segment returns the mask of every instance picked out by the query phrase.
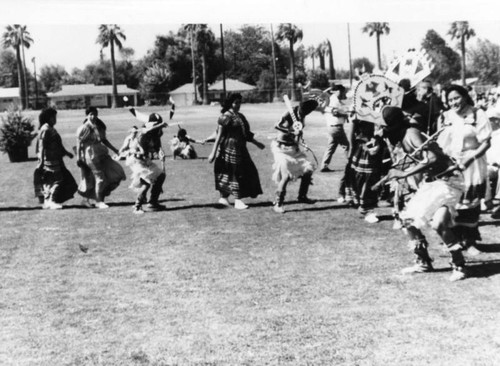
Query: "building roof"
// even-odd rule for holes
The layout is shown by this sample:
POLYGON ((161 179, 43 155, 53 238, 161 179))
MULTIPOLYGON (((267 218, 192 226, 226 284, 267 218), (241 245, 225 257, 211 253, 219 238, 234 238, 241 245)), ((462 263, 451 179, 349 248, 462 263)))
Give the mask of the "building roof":
MULTIPOLYGON (((243 91, 247 91, 256 89, 256 86, 253 86, 234 79, 226 79, 226 91, 231 92, 243 91)), ((223 89, 223 81, 221 80, 211 85, 208 89, 210 91, 222 91, 223 89)))
POLYGON ((19 88, 17 87, 13 88, 0 88, 0 98, 19 98, 19 88))
MULTIPOLYGON (((112 85, 101 85, 97 86, 93 84, 78 84, 76 85, 63 85, 61 90, 57 92, 51 93, 46 93, 50 97, 75 96, 89 95, 106 94, 112 94, 112 85)), ((139 92, 133 89, 128 88, 125 84, 117 84, 117 90, 118 94, 134 94, 139 92)))
POLYGON ((187 83, 170 92, 169 94, 173 95, 180 94, 190 94, 194 93, 193 83, 187 83))

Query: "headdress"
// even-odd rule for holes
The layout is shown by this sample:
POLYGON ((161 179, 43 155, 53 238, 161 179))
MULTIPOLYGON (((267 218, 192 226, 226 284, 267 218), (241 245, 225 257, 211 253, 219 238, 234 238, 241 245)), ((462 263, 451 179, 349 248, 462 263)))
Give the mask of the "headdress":
POLYGON ((356 86, 354 93, 354 104, 358 119, 379 124, 385 124, 381 114, 381 108, 387 105, 401 107, 404 94, 404 90, 393 81, 382 75, 367 75, 365 74, 356 86))
POLYGON ((414 48, 410 49, 404 54, 396 58, 390 65, 385 75, 388 78, 398 83, 403 79, 409 79, 412 88, 416 86, 416 85, 430 75, 433 67, 430 58, 423 50, 417 52, 414 48))

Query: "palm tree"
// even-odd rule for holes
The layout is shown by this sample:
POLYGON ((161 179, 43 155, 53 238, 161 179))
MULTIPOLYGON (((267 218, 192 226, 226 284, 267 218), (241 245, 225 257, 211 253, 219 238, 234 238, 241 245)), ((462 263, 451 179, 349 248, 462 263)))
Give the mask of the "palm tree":
POLYGON ((380 36, 384 34, 389 34, 390 32, 389 23, 385 22, 367 22, 362 29, 362 33, 367 33, 370 37, 374 35, 376 36, 377 48, 377 52, 378 70, 382 70, 381 60, 380 43, 380 36))
POLYGON ((312 62, 312 68, 314 71, 315 67, 315 59, 317 52, 315 47, 311 45, 306 50, 306 55, 311 58, 312 62))
POLYGON ((289 45, 290 58, 291 84, 291 97, 292 101, 296 101, 295 78, 295 65, 294 44, 299 41, 303 38, 303 33, 301 29, 294 25, 290 23, 284 24, 279 24, 277 33, 276 37, 278 41, 288 41, 289 45))
POLYGON ((319 66, 321 70, 325 70, 326 69, 325 62, 325 57, 328 52, 328 45, 326 42, 321 42, 318 46, 317 45, 316 52, 318 56, 320 64, 319 66))
POLYGON ((185 30, 189 32, 190 40, 191 53, 192 65, 192 80, 193 84, 194 96, 193 104, 197 104, 197 95, 196 76, 195 55, 195 39, 194 35, 196 31, 197 25, 195 24, 186 24, 184 27, 185 30))
POLYGON ((115 43, 119 50, 122 48, 122 43, 120 39, 126 40, 126 36, 118 25, 114 24, 110 25, 101 24, 98 29, 99 29, 99 34, 96 43, 101 45, 101 50, 109 46, 110 47, 112 79, 112 108, 116 108, 117 104, 117 95, 116 74, 115 51, 115 43))
POLYGON ((202 67, 202 80, 203 102, 204 105, 208 104, 208 94, 207 71, 207 63, 206 59, 208 48, 209 43, 214 43, 215 37, 206 24, 198 24, 196 31, 196 36, 197 50, 200 54, 202 67))
POLYGON ((24 53, 24 47, 29 48, 33 41, 29 33, 26 29, 26 26, 22 26, 18 24, 6 26, 6 30, 3 34, 2 38, 3 48, 14 47, 16 54, 16 59, 18 74, 18 80, 19 92, 22 108, 24 110, 27 106, 27 95, 28 91, 26 87, 27 84, 25 68, 22 56, 24 53))
POLYGON ((326 41, 327 43, 329 59, 329 76, 331 80, 335 79, 335 71, 334 67, 333 54, 331 42, 327 39, 326 41))
POLYGON ((466 53, 465 42, 472 37, 476 35, 474 29, 470 28, 468 21, 456 21, 451 24, 448 34, 451 36, 451 39, 460 39, 461 57, 461 62, 462 66, 461 69, 461 73, 462 85, 465 86, 466 84, 466 80, 465 76, 466 72, 466 63, 465 65, 466 57, 466 53))

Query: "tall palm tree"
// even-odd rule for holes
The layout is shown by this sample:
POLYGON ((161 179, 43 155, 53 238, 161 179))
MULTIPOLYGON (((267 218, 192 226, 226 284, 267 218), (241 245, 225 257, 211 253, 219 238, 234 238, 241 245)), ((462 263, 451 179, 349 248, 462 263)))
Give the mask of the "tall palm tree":
POLYGON ((99 29, 98 39, 97 37, 96 43, 101 45, 101 50, 109 46, 110 47, 112 79, 112 108, 116 108, 117 104, 117 96, 116 73, 115 50, 115 44, 120 50, 123 46, 121 40, 126 40, 126 36, 118 25, 114 24, 109 25, 101 24, 98 29, 99 29))
POLYGON ((196 31, 196 36, 197 50, 200 55, 202 67, 202 82, 203 100, 203 104, 208 104, 208 94, 207 71, 207 63, 206 59, 208 48, 209 43, 213 43, 215 40, 215 36, 208 27, 207 24, 198 24, 196 31))
POLYGON ((452 22, 448 33, 451 37, 451 39, 459 39, 460 43, 461 53, 461 65, 462 63, 461 71, 461 75, 462 85, 465 86, 466 84, 466 63, 465 65, 466 57, 466 50, 465 45, 466 41, 475 35, 474 29, 470 28, 468 21, 456 21, 452 22))
POLYGON ((389 23, 385 22, 367 22, 362 29, 362 33, 367 33, 370 37, 374 35, 376 36, 377 48, 377 52, 378 70, 382 70, 381 56, 380 45, 380 36, 384 34, 389 34, 390 30, 389 23))
POLYGON ((197 26, 196 24, 186 24, 185 26, 184 24, 184 29, 189 32, 190 42, 189 40, 191 50, 192 68, 192 80, 193 84, 194 96, 193 104, 197 104, 197 95, 196 76, 195 55, 195 34, 197 26))
POLYGON ((333 58, 333 54, 331 42, 327 39, 326 41, 327 43, 329 59, 329 78, 331 79, 335 79, 335 71, 333 58))
POLYGON ((315 67, 315 59, 317 52, 315 47, 311 45, 306 50, 306 55, 311 58, 312 62, 312 68, 314 71, 315 67))
POLYGON ((327 55, 328 51, 328 46, 326 42, 322 42, 317 46, 316 51, 316 52, 318 56, 320 65, 319 66, 321 70, 325 70, 326 69, 325 62, 325 56, 327 55))
POLYGON ((278 41, 287 41, 289 45, 290 59, 291 83, 291 97, 292 101, 297 100, 295 86, 296 82, 295 71, 295 65, 294 44, 301 40, 303 37, 303 33, 301 29, 294 25, 290 23, 284 24, 279 24, 277 33, 276 37, 278 41))
POLYGON ((29 33, 26 29, 26 26, 22 26, 18 24, 6 26, 6 30, 2 36, 3 48, 14 47, 16 54, 16 59, 18 74, 18 80, 19 92, 22 108, 24 110, 27 106, 27 92, 26 84, 27 86, 25 68, 22 56, 25 47, 29 48, 33 41, 29 33))

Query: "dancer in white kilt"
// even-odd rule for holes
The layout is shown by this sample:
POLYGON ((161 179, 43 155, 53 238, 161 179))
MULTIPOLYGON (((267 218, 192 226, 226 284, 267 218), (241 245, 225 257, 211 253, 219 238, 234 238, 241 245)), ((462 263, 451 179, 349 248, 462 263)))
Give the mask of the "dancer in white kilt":
POLYGON ((315 203, 307 197, 308 190, 312 180, 312 174, 316 167, 307 158, 306 154, 301 150, 300 145, 305 117, 317 108, 318 102, 314 100, 308 100, 293 108, 294 117, 288 111, 275 126, 278 131, 277 138, 271 142, 271 150, 274 157, 273 172, 272 179, 278 184, 273 208, 275 212, 284 213, 284 209, 283 205, 286 194, 286 189, 287 185, 290 180, 294 181, 301 177, 301 183, 299 188, 298 201, 302 203, 315 203), (294 121, 294 119, 302 125, 300 127, 294 121))
POLYGON ((383 136, 387 138, 394 145, 400 143, 404 151, 409 154, 419 151, 415 158, 419 160, 418 164, 404 171, 392 169, 385 179, 402 179, 422 172, 426 177, 424 181, 401 214, 402 220, 409 238, 409 246, 416 256, 416 265, 403 269, 403 273, 429 272, 433 270, 432 261, 427 250, 428 244, 422 230, 425 226, 429 225, 438 233, 451 255, 452 274, 449 281, 463 280, 466 276, 465 262, 462 252, 463 248, 460 244, 460 239, 454 231, 456 212, 455 208, 464 191, 463 174, 459 171, 464 171, 467 166, 458 165, 447 155, 443 151, 435 141, 425 144, 425 140, 421 132, 416 128, 410 125, 399 108, 386 106, 381 112, 386 125, 382 129, 383 136))
MULTIPOLYGON (((162 186, 166 177, 164 169, 157 166, 152 160, 155 154, 160 160, 164 161, 165 155, 161 146, 161 142, 162 128, 166 127, 167 123, 162 121, 161 115, 154 113, 148 117, 148 121, 144 126, 136 131, 132 130, 130 135, 125 139, 124 144, 120 150, 121 154, 126 154, 126 165, 132 170, 130 187, 138 192, 137 198, 134 207, 134 213, 139 214, 144 213, 143 208, 143 204, 148 202, 147 208, 152 211, 165 210, 165 206, 158 204, 159 197, 162 192, 162 186), (147 199, 147 193, 150 187, 151 191, 149 202, 147 199)), ((131 112, 137 116, 138 112, 131 108, 131 112)))

